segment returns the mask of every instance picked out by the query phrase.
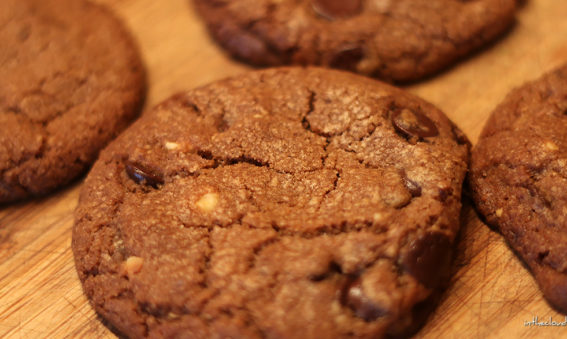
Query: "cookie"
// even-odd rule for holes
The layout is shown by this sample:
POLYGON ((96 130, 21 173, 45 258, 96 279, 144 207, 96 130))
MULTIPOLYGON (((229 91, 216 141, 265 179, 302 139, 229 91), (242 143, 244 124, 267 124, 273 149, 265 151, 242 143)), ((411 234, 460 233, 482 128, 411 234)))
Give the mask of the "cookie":
POLYGON ((534 81, 512 91, 491 115, 473 152, 470 182, 477 208, 489 224, 499 230, 511 247, 530 269, 548 301, 563 312, 567 312, 567 235, 566 231, 567 218, 567 64, 534 81))
POLYGON ((144 97, 145 83, 143 67, 133 40, 120 21, 105 8, 88 2, 71 0, 3 0, 0 10, 0 70, 2 75, 0 81, 0 203, 46 194, 56 188, 69 182, 87 169, 95 159, 100 149, 120 131, 135 117, 144 97))
POLYGON ((377 337, 404 333, 412 324, 445 273, 459 221, 461 187, 466 168, 469 147, 457 128, 441 112, 424 101, 388 85, 350 73, 312 68, 281 68, 250 73, 173 96, 144 115, 104 150, 86 180, 75 215, 72 246, 77 270, 85 292, 97 312, 122 333, 132 337, 259 338, 377 337))
POLYGON ((473 1, 451 0, 305 0, 301 1, 289 0, 194 0, 195 7, 206 23, 211 34, 232 56, 256 65, 308 64, 350 70, 366 75, 397 82, 416 80, 432 74, 454 63, 459 59, 498 37, 513 23, 517 0, 477 0, 473 1))

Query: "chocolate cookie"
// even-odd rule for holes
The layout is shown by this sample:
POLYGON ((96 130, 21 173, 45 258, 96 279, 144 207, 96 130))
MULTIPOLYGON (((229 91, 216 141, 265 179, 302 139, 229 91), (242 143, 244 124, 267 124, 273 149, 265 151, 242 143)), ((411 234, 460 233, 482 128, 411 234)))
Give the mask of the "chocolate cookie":
POLYGON ((511 92, 491 115, 473 152, 470 182, 477 207, 489 223, 498 229, 512 248, 529 267, 548 301, 563 312, 567 310, 567 64, 552 72, 511 92))
POLYGON ((85 292, 97 311, 121 332, 133 337, 258 338, 288 337, 293 338, 375 337, 402 334, 412 324, 446 270, 452 244, 459 226, 460 194, 468 156, 468 145, 454 125, 436 107, 393 87, 349 73, 319 69, 284 68, 256 72, 229 79, 174 96, 148 112, 104 151, 86 179, 77 209, 72 244, 78 272, 85 292))
POLYGON ((44 194, 70 181, 85 170, 95 159, 99 150, 134 118, 144 96, 145 82, 143 68, 134 42, 119 20, 105 8, 88 2, 72 0, 3 0, 0 9, 0 113, 0 203, 44 194))
POLYGON ((195 6, 204 19, 213 37, 235 57, 257 65, 308 64, 345 69, 387 80, 404 81, 420 79, 454 63, 457 59, 469 53, 497 37, 513 23, 516 4, 515 0, 307 0, 194 0, 195 6))

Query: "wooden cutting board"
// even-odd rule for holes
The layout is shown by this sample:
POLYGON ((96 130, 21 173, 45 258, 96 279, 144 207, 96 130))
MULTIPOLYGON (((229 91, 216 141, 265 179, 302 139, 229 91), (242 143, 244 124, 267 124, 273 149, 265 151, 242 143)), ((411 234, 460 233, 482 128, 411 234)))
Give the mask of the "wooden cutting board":
MULTIPOLYGON (((75 271, 70 247, 72 218, 82 180, 46 198, 0 207, 0 337, 15 338, 115 338, 94 313, 83 294, 75 271)), ((565 321, 565 316, 551 309, 543 299, 532 277, 499 236, 480 221, 470 202, 465 199, 460 237, 452 278, 437 309, 417 336, 425 338, 545 337, 554 338, 567 337, 567 326, 544 327, 524 325, 535 317, 542 321, 553 317, 553 321, 565 321)), ((497 43, 436 77, 407 88, 437 105, 463 129, 475 142, 490 112, 512 88, 567 60, 567 0, 527 0, 520 10, 516 26, 497 43)), ((139 41, 149 74, 149 94, 146 107, 150 107, 174 93, 248 70, 248 66, 230 60, 210 39, 188 0, 98 0, 107 4, 123 17, 139 41)))

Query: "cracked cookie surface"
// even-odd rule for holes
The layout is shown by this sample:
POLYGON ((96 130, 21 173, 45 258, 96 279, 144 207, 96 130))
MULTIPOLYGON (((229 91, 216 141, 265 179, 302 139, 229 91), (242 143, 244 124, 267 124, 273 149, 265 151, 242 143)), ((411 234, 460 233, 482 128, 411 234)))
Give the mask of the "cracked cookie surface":
POLYGON ((517 254, 529 267, 548 301, 563 312, 567 312, 567 153, 567 63, 540 78, 512 91, 491 115, 473 152, 470 181, 476 206, 490 224, 497 228, 517 254))
POLYGON ((407 81, 416 80, 436 72, 452 64, 458 59, 495 39, 513 24, 517 0, 276 0, 192 0, 206 23, 212 36, 235 57, 257 65, 305 64, 345 69, 391 81, 407 81))
POLYGON ((117 18, 105 8, 88 2, 68 0, 3 0, 0 10, 0 69, 2 73, 0 82, 0 203, 44 194, 68 182, 84 171, 95 159, 100 149, 135 117, 144 97, 145 83, 143 67, 133 40, 117 18))
POLYGON ((282 68, 249 73, 173 96, 144 115, 104 150, 86 180, 75 215, 72 243, 77 270, 85 291, 97 311, 121 332, 133 337, 266 338, 377 337, 405 333, 417 319, 444 274, 458 226, 461 186, 466 171, 469 142, 440 111, 422 100, 393 87, 350 73, 312 68, 282 68))

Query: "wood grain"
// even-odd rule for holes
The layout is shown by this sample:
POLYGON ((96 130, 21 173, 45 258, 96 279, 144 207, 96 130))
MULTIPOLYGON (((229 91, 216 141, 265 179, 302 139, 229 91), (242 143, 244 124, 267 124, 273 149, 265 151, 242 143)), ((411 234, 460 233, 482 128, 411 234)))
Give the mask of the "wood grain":
MULTIPOLYGON (((46 198, 0 207, 0 338, 115 338, 92 310, 83 294, 74 267, 70 246, 72 218, 82 180, 46 198)), ((541 337, 556 338, 567 337, 567 327, 528 327, 523 324, 537 316, 540 321, 552 317, 557 321, 565 321, 565 316, 551 309, 543 299, 531 275, 498 235, 481 222, 466 198, 462 216, 463 225, 451 279, 439 305, 417 337, 422 338, 530 338, 541 337)), ((438 76, 407 88, 439 106, 475 141, 490 112, 509 90, 567 60, 567 0, 528 0, 519 12, 517 25, 497 43, 438 76)), ((147 67, 150 86, 146 108, 174 93, 248 70, 248 66, 232 61, 213 43, 187 0, 97 0, 109 5, 126 21, 137 38, 147 67)))

